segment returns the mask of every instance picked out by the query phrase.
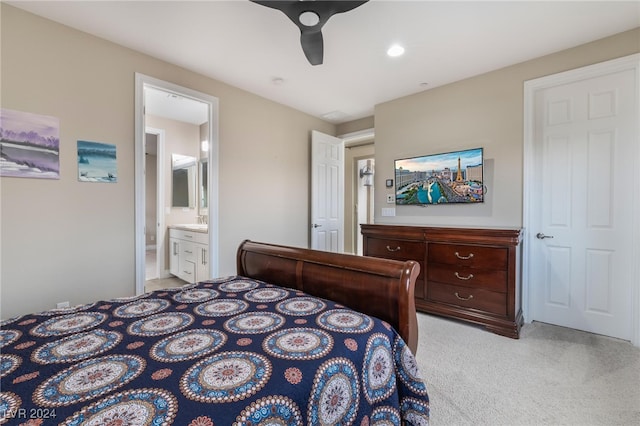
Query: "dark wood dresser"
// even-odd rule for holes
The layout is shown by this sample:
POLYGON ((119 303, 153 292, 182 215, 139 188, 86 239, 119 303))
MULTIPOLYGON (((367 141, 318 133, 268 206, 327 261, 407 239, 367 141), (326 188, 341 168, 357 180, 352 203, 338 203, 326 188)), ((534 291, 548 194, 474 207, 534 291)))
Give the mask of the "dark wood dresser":
POLYGON ((454 318, 478 324, 495 333, 517 339, 523 321, 521 305, 521 248, 522 234, 521 229, 470 228, 382 225, 361 225, 364 242, 364 255, 399 260, 414 260, 420 263, 420 275, 416 281, 415 302, 418 311, 454 318))

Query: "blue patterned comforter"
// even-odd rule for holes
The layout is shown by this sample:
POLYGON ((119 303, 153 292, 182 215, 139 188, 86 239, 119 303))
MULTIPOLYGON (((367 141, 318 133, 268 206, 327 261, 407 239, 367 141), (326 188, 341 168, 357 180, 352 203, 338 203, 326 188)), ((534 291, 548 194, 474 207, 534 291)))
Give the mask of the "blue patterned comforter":
POLYGON ((3 321, 0 333, 0 424, 23 425, 158 425, 201 426, 250 425, 400 425, 427 425, 429 418, 428 396, 413 355, 394 329, 382 321, 348 309, 343 306, 296 291, 241 277, 231 277, 132 297, 99 302, 64 310, 54 310, 3 321))

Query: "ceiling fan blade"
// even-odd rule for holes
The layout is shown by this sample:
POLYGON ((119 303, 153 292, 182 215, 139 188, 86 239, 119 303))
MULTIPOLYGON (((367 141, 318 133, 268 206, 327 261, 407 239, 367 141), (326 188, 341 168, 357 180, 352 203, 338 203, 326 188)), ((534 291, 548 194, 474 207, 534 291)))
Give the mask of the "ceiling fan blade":
POLYGON ((318 65, 323 63, 323 38, 321 32, 323 25, 327 22, 329 18, 335 14, 349 11, 367 2, 369 0, 351 1, 322 0, 312 1, 287 1, 273 0, 269 1, 261 0, 249 0, 255 3, 271 8, 279 10, 285 14, 301 31, 301 45, 307 59, 313 65, 318 65), (302 22, 301 17, 304 12, 311 12, 316 15, 317 21, 310 24, 302 22))
POLYGON ((321 31, 302 31, 300 39, 303 51, 307 59, 311 65, 319 65, 323 63, 323 37, 321 31))

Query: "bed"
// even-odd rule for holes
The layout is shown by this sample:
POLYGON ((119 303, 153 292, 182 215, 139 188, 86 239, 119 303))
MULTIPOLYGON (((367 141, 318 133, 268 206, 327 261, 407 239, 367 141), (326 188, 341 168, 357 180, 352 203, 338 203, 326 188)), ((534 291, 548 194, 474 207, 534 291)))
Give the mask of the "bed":
POLYGON ((18 317, 2 321, 0 332, 0 424, 31 425, 174 425, 187 426, 256 425, 358 425, 429 424, 429 402, 427 390, 414 358, 417 347, 417 324, 412 290, 420 268, 414 261, 400 262, 246 241, 237 250, 237 275, 170 289, 18 317))

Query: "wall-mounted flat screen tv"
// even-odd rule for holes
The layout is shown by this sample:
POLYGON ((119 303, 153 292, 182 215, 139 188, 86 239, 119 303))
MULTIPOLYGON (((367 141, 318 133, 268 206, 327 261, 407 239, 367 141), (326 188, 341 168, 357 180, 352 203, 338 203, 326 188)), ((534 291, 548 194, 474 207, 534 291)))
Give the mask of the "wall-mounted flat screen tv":
POLYGON ((483 147, 465 150, 427 155, 410 158, 395 160, 396 205, 423 205, 461 203, 476 203, 484 201, 483 167, 483 147))

